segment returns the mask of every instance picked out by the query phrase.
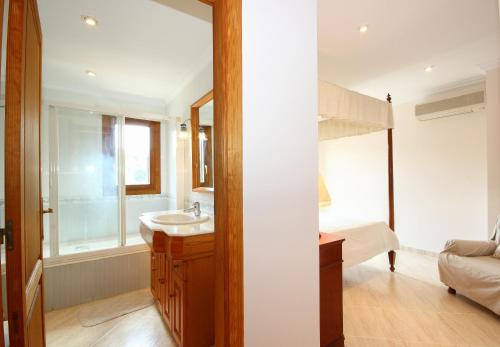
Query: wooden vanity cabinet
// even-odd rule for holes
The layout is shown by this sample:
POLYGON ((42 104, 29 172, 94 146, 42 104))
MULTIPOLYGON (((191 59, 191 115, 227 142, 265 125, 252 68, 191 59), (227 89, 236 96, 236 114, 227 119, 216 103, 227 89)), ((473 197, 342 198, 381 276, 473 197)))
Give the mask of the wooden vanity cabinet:
MULTIPOLYGON (((171 237, 160 231, 153 231, 151 246, 151 291, 155 299, 156 304, 165 322, 176 342, 180 347, 206 347, 213 346, 215 341, 214 330, 215 272, 214 245, 214 233, 184 237, 171 237)), ((140 227, 145 228, 145 224, 140 227)))

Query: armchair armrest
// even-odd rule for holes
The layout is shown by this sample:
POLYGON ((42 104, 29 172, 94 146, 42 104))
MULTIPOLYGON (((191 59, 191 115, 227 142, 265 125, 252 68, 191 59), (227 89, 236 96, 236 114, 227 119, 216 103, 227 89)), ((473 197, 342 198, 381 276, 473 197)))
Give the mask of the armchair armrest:
POLYGON ((469 257, 484 256, 491 256, 495 251, 498 245, 495 241, 483 241, 461 240, 450 240, 446 242, 444 251, 441 253, 451 253, 456 255, 469 257))

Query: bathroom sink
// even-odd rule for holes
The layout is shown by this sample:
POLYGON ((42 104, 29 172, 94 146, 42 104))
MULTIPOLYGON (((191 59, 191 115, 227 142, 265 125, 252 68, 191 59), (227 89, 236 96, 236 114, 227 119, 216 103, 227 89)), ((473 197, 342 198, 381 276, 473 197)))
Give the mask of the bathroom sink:
POLYGON ((198 218, 192 213, 184 213, 180 211, 175 211, 177 212, 160 214, 152 217, 151 221, 158 224, 171 225, 181 225, 196 224, 200 224, 205 222, 209 220, 209 216, 206 214, 201 214, 198 218))

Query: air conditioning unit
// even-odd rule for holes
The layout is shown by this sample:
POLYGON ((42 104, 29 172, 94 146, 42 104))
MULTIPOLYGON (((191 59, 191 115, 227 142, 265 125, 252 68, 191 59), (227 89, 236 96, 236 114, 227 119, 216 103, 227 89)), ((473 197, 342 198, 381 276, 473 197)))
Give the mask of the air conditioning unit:
POLYGON ((444 99, 437 101, 421 104, 415 106, 415 114, 416 118, 422 121, 435 119, 438 118, 448 117, 474 113, 485 109, 485 91, 479 91, 458 96, 444 99))

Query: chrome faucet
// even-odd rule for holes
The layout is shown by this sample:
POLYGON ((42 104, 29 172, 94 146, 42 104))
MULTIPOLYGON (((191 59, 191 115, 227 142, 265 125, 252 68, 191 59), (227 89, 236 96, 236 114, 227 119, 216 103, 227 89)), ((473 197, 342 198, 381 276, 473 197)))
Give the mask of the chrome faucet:
POLYGON ((199 202, 194 202, 193 206, 191 208, 185 209, 182 211, 186 213, 190 212, 194 212, 195 217, 200 217, 201 213, 200 204, 199 202))

